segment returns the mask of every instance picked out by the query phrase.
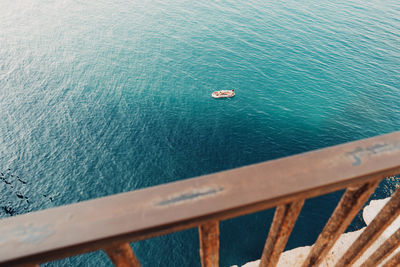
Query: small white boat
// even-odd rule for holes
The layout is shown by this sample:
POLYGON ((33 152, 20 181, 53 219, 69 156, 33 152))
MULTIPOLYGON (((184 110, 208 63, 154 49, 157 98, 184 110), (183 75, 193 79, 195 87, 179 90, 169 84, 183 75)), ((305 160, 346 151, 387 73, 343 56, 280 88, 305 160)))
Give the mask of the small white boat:
POLYGON ((234 90, 222 90, 218 91, 214 91, 211 96, 214 98, 230 98, 235 96, 235 94, 234 90))

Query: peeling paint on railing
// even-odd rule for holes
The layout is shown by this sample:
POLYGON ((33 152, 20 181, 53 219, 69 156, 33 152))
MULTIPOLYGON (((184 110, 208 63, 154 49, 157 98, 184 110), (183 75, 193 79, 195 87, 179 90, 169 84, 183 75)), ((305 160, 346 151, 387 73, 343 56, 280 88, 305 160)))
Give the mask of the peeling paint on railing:
POLYGON ((370 146, 365 147, 367 148, 358 147, 353 150, 353 151, 346 153, 354 160, 352 164, 353 166, 357 166, 361 164, 364 156, 378 155, 382 153, 388 152, 399 151, 400 149, 400 145, 397 143, 390 144, 384 143, 382 144, 377 144, 370 146))
POLYGON ((184 193, 181 194, 159 202, 155 205, 160 206, 161 206, 173 204, 177 204, 183 202, 196 199, 202 197, 215 195, 220 192, 224 190, 221 186, 217 188, 209 188, 201 190, 194 190, 190 192, 184 193))
POLYGON ((18 225, 9 231, 0 233, 0 243, 14 239, 15 240, 20 243, 33 244, 39 244, 56 232, 55 231, 50 224, 36 226, 30 223, 26 225, 18 225))

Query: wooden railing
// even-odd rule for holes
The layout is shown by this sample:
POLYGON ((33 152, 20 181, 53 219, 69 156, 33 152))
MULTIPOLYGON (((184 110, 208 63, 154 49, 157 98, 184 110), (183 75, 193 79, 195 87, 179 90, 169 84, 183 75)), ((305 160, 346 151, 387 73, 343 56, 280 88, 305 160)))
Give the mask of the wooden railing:
MULTIPOLYGON (((104 250, 116 266, 141 266, 128 243, 198 226, 200 237, 200 255, 202 266, 218 266, 219 256, 219 221, 262 210, 277 207, 261 259, 260 266, 275 266, 284 248, 305 200, 309 198, 339 190, 346 189, 344 194, 302 266, 317 266, 323 259, 383 178, 400 173, 400 132, 367 139, 227 171, 135 191, 7 218, 0 221, 0 266, 16 266, 21 265, 32 266, 49 261, 96 250, 104 250)), ((341 258, 335 266, 348 266, 355 262, 379 235, 400 214, 400 192, 398 189, 391 199, 341 258)), ((375 266, 399 246, 400 238, 400 231, 397 231, 365 261, 364 266, 375 266)), ((387 261, 386 266, 398 266, 400 262, 400 253, 387 261)))

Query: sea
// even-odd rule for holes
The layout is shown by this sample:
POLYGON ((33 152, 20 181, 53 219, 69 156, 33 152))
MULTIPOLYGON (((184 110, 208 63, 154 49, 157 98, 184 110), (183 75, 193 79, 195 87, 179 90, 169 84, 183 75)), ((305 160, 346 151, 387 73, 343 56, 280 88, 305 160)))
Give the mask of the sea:
MULTIPOLYGON (((400 4, 399 0, 277 1, 243 0, 205 1, 165 0, 161 1, 133 0, 0 0, 0 214, 2 218, 143 188, 243 166, 400 130, 400 4), (231 99, 218 100, 211 98, 212 91, 234 89, 237 95, 231 99)), ((240 265, 260 257, 273 215, 273 209, 221 222, 220 266, 240 265)), ((198 235, 196 228, 134 243, 133 248, 143 266, 200 266, 198 235)), ((307 200, 286 249, 313 244, 340 198, 342 191, 307 200)), ((43 266, 111 266, 111 262, 102 250, 48 263, 43 266)), ((396 176, 383 181, 372 198, 388 197, 400 183, 396 176)), ((364 224, 359 213, 347 231, 360 229, 364 224)))

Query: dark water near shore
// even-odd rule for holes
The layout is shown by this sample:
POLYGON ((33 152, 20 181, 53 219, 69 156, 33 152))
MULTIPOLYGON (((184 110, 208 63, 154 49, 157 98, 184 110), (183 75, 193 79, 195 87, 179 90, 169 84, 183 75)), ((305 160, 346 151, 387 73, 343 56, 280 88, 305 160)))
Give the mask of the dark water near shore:
MULTIPOLYGON (((216 1, 206 3, 179 1, 58 1, 16 1, 2 0, 0 6, 0 169, 3 174, 0 184, 0 218, 8 216, 85 200, 178 180, 290 155, 358 139, 400 130, 400 2, 393 0, 320 2, 272 1, 216 1), (236 89, 237 96, 229 100, 214 100, 209 96, 214 89, 236 89)), ((223 222, 221 226, 221 266, 243 263, 259 258, 273 214, 272 210, 223 222)), ((137 243, 133 246, 144 266, 199 266, 197 231, 190 230, 137 243)), ((307 202, 286 248, 312 244, 340 197, 339 191, 307 202)), ((107 266, 112 263, 100 252, 54 262, 48 266, 107 266)), ((383 181, 373 198, 387 197, 399 181, 394 178, 383 181)), ((363 224, 358 216, 349 230, 360 228, 363 224)))

